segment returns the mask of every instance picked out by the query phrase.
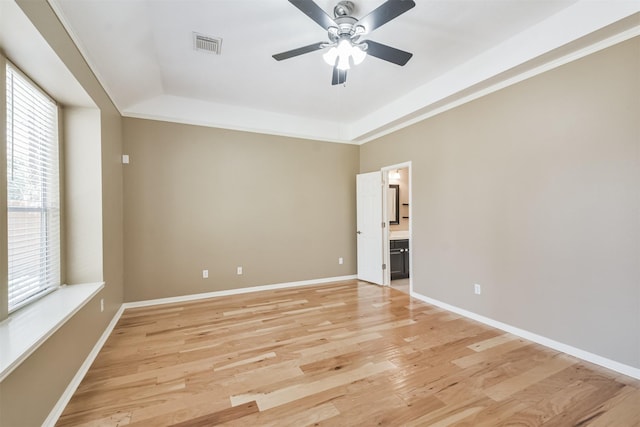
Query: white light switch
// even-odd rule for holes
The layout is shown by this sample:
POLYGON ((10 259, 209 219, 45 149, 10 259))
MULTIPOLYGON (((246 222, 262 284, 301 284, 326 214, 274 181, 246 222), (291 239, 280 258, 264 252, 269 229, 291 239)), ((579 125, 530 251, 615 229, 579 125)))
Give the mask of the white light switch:
POLYGON ((241 275, 243 274, 243 270, 242 266, 238 266, 237 269, 237 275, 241 275))
POLYGON ((207 271, 206 269, 202 271, 202 277, 204 278, 208 278, 208 269, 207 271))
POLYGON ((123 154, 122 157, 122 163, 125 164, 129 164, 129 155, 123 154))

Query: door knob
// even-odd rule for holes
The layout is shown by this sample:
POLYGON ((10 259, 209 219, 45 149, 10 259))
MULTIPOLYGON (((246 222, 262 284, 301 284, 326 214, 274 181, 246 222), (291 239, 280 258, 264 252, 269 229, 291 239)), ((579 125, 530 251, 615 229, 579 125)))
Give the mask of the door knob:
POLYGON ((358 230, 357 233, 358 234, 362 234, 362 232, 358 230))

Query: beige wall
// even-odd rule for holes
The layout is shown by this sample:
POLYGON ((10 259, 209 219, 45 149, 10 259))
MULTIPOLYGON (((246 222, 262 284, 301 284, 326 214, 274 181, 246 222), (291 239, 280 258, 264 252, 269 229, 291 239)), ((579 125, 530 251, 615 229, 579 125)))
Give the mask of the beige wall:
POLYGON ((361 172, 376 170, 384 166, 412 160, 413 285, 418 293, 640 369, 640 97, 640 39, 635 38, 429 119, 361 147, 361 172), (473 295, 473 283, 482 284, 483 294, 473 295))
POLYGON ((105 288, 103 292, 105 300, 105 312, 110 320, 122 304, 124 296, 124 248, 123 167, 121 160, 123 151, 122 118, 115 108, 106 108, 112 104, 108 103, 101 110, 101 161, 102 185, 101 189, 102 201, 102 249, 103 255, 102 259, 103 279, 105 283, 105 288))
POLYGON ((63 327, 47 340, 28 358, 0 383, 0 427, 40 427, 99 338, 106 325, 98 324, 95 313, 99 313, 99 297, 105 295, 103 291, 70 319, 63 327))
POLYGON ((65 209, 70 210, 73 215, 65 225, 67 276, 71 285, 80 281, 102 278, 106 287, 101 291, 11 374, 0 383, 0 425, 26 427, 41 425, 76 373, 123 301, 123 273, 122 166, 119 159, 122 152, 121 118, 104 91, 47 3, 43 1, 17 0, 18 4, 98 106, 98 111, 72 111, 70 123, 73 142, 63 147, 67 160, 74 163, 64 163, 69 172, 66 179, 85 180, 82 184, 74 182, 65 194, 65 209), (82 169, 88 164, 93 165, 90 175, 83 177, 82 169), (82 114, 91 116, 92 124, 81 121, 82 114), (83 253, 80 244, 89 244, 90 253, 83 253), (105 311, 100 313, 100 299, 104 299, 105 311), (78 144, 84 139, 90 146, 82 147, 78 144), (85 232, 89 239, 83 240, 80 234, 85 232), (99 121, 99 128, 93 126, 99 121))
POLYGON ((125 300, 134 301, 223 290, 252 286, 307 280, 355 274, 355 176, 358 170, 359 146, 329 143, 136 119, 124 119, 125 152, 131 158, 124 171, 125 203, 125 300), (209 279, 202 279, 202 269, 209 269, 209 279), (244 275, 236 275, 236 266, 243 266, 244 275), (344 265, 338 265, 338 257, 344 257, 344 265))

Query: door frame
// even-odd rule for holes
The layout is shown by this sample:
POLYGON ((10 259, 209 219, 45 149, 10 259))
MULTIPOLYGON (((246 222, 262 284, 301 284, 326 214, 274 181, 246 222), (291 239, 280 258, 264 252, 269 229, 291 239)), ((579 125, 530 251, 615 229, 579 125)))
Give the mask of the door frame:
POLYGON ((412 180, 412 161, 405 162, 386 166, 381 168, 381 172, 383 177, 383 183, 385 191, 383 191, 383 220, 386 225, 383 230, 383 239, 384 245, 383 252, 384 262, 387 267, 383 272, 383 284, 390 287, 390 241, 389 237, 390 229, 388 214, 387 197, 387 190, 389 183, 389 172, 393 170, 407 168, 408 170, 408 176, 409 198, 408 196, 409 210, 408 218, 409 226, 409 284, 410 294, 413 294, 413 258, 412 207, 413 209, 412 196, 413 187, 412 180))

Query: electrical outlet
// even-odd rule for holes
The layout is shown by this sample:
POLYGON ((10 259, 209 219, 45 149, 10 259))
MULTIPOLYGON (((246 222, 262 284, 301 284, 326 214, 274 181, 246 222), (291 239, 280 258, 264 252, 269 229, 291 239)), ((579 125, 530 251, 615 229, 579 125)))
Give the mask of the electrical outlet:
POLYGON ((474 284, 474 293, 478 295, 482 294, 481 293, 481 285, 479 284, 474 284))
POLYGON ((243 268, 242 266, 238 266, 237 269, 237 275, 242 275, 243 273, 243 268))
POLYGON ((104 301, 103 297, 100 301, 100 311, 103 312, 104 312, 104 301))
POLYGON ((208 269, 207 271, 206 269, 202 271, 202 277, 206 279, 207 277, 208 279, 208 269))
POLYGON ((343 258, 341 257, 339 257, 338 262, 341 266, 344 262, 343 258))

